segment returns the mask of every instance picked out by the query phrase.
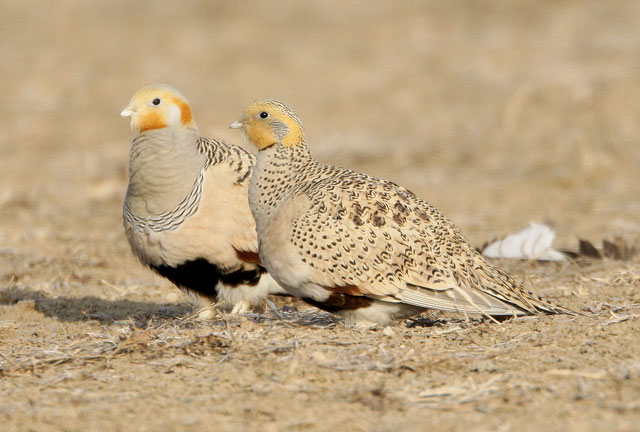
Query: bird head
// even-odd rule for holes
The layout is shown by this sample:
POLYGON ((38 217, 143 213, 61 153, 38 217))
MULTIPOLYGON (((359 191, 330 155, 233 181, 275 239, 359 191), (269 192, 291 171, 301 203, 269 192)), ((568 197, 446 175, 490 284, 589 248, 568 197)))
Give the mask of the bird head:
POLYGON ((268 148, 274 145, 281 145, 287 147, 295 147, 304 145, 305 141, 303 126, 294 109, 289 105, 279 101, 271 99, 254 101, 237 121, 230 125, 231 128, 243 130, 248 140, 260 150, 268 148))
POLYGON ((192 116, 190 107, 187 101, 181 93, 175 89, 167 85, 159 84, 161 85, 149 85, 138 90, 131 99, 129 105, 121 112, 121 116, 126 117, 130 117, 130 124, 132 129, 137 132, 141 133, 148 130, 159 129, 167 127, 188 127, 195 128, 196 126, 192 116))

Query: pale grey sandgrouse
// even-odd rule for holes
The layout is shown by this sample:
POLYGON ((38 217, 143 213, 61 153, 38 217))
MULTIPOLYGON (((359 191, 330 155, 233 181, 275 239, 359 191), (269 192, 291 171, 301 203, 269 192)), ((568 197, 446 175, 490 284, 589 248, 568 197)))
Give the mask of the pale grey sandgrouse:
POLYGON ((243 129, 246 137, 259 151, 249 190, 249 202, 257 224, 261 260, 275 280, 289 293, 325 310, 341 315, 348 324, 386 323, 395 318, 407 317, 426 309, 433 309, 491 316, 509 316, 542 313, 572 313, 528 291, 508 274, 485 260, 443 214, 408 190, 390 182, 344 168, 328 165, 313 159, 306 142, 303 125, 292 107, 276 100, 255 101, 231 127, 243 129))
POLYGON ((120 115, 130 118, 131 127, 137 134, 130 147, 129 181, 124 204, 124 227, 131 249, 141 262, 168 279, 200 305, 216 302, 233 307, 232 312, 241 313, 264 300, 269 293, 284 293, 259 262, 255 223, 248 204, 248 187, 255 160, 254 156, 239 147, 218 140, 200 137, 187 100, 175 89, 166 85, 153 85, 140 88, 120 115))

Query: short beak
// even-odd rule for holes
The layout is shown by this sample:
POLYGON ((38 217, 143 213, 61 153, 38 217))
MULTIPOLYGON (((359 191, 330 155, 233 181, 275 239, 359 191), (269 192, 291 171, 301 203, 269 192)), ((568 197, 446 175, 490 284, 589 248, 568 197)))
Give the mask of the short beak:
POLYGON ((246 118, 247 117, 243 116, 242 117, 230 125, 229 127, 233 129, 240 129, 244 127, 246 123, 246 118))
POLYGON ((134 114, 134 110, 128 107, 126 108, 119 114, 123 117, 130 117, 134 114))

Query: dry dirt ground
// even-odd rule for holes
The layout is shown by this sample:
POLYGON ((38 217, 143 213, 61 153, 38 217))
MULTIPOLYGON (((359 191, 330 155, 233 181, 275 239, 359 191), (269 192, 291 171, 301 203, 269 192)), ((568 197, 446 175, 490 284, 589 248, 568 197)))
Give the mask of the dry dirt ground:
POLYGON ((440 1, 188 2, 156 1, 30 2, 4 0, 0 6, 0 425, 2 431, 313 430, 487 430, 640 431, 640 257, 591 259, 554 263, 506 260, 501 263, 532 290, 585 315, 518 318, 501 324, 436 313, 376 330, 350 329, 301 304, 282 301, 242 317, 219 315, 207 323, 193 319, 194 309, 180 292, 133 260, 120 225, 131 131, 118 114, 138 87, 155 81, 173 84, 189 97, 202 134, 241 144, 241 137, 226 128, 253 98, 278 97, 295 105, 306 124, 312 148, 318 158, 397 181, 440 208, 477 244, 523 229, 530 221, 547 223, 557 231, 556 247, 576 249, 579 237, 598 245, 619 236, 631 247, 640 245, 640 1, 440 1))

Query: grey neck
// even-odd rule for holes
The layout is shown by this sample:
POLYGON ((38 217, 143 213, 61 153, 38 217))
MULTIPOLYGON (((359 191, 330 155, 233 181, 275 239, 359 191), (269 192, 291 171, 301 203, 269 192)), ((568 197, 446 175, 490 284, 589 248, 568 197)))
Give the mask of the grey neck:
POLYGON ((194 199, 199 199, 207 161, 206 156, 199 151, 197 146, 198 136, 197 129, 181 129, 166 128, 144 132, 134 139, 130 152, 129 181, 125 203, 125 212, 141 220, 150 219, 165 218, 186 205, 193 207, 194 199))

